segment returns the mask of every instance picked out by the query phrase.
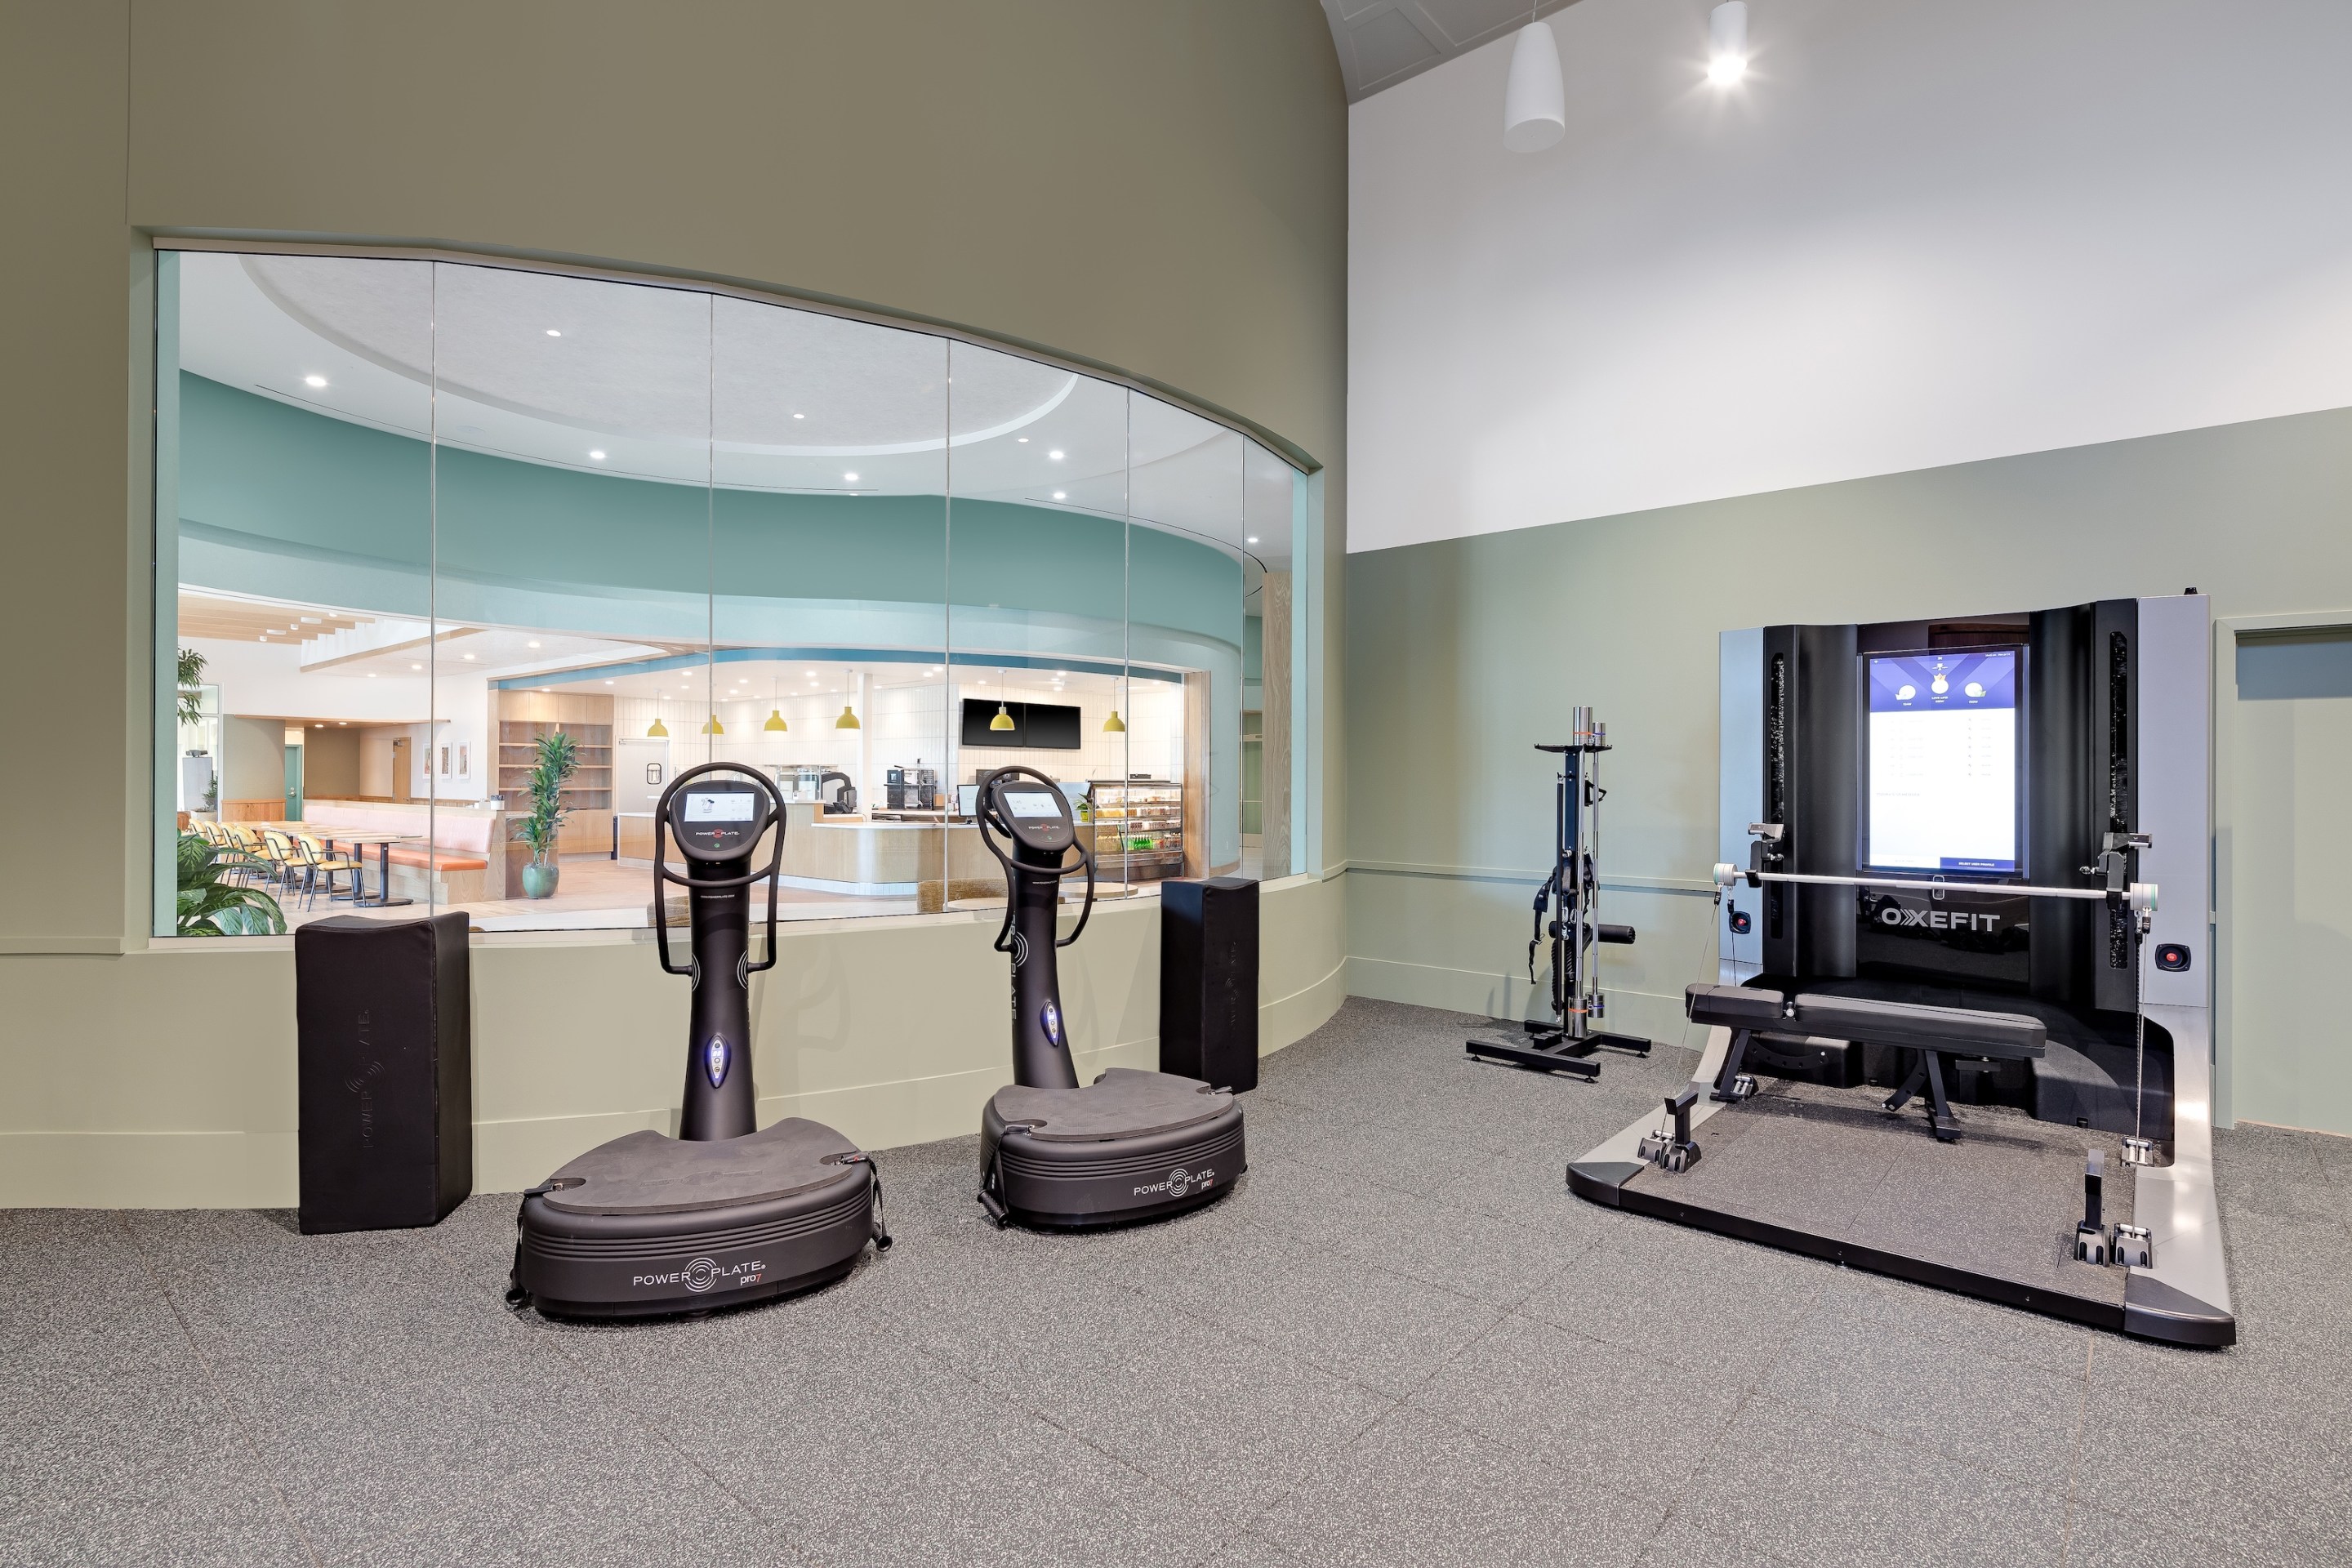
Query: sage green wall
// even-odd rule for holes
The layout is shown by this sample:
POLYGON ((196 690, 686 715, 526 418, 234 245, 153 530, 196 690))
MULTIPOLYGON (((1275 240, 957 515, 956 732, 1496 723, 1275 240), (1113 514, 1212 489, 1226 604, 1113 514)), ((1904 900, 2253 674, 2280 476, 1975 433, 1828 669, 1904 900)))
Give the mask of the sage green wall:
MULTIPOLYGON (((69 760, 84 834, 75 876, 1 906, 0 1159, 0 1203, 286 1201, 293 964, 285 946, 147 949, 154 658, 150 631, 152 234, 165 231, 435 244, 675 272, 864 304, 1056 352, 1238 414, 1325 467, 1328 670, 1338 676, 1344 485, 1346 106, 1326 19, 1314 0, 1192 0, 1173 6, 1073 0, 905 0, 886 6, 826 0, 410 0, 399 5, 319 0, 84 0, 0 11, 0 180, 11 243, 0 246, 0 459, 11 478, 0 534, 0 726, 69 760), (203 1094, 134 1093, 161 1067, 203 1094)), ((683 995, 572 947, 485 941, 476 966, 478 1017, 539 1021, 485 1034, 480 1069, 537 1083, 631 1019, 683 1028, 683 995), (614 994, 575 984, 582 962, 606 978, 614 994)), ((920 1074, 982 1072, 1002 1022, 1002 979, 977 961, 921 968, 923 955, 832 928, 793 934, 817 972, 852 943, 928 1013, 995 1020, 952 1065, 904 1065, 920 1074)), ((1296 1038, 1336 1005, 1341 916, 1336 883, 1286 901, 1262 993, 1272 1044, 1296 1038)), ((34 826, 55 813, 56 774, 0 769, 0 819, 34 826)), ((891 1111, 853 1133, 880 1144, 945 1124, 891 1111)), ((990 931, 951 921, 934 941, 984 954, 990 931)), ((1337 856, 1340 769, 1326 768, 1327 855, 1337 856)), ((587 1118, 660 1112, 618 1088, 587 1118)), ((1328 704, 1325 745, 1338 758, 1338 701, 1328 704)))
POLYGON ((1707 871, 1716 856, 1717 634, 1771 622, 1891 620, 2203 589, 2217 618, 2352 608, 2352 409, 2191 431, 1360 554, 1349 560, 1349 990, 1357 994, 1512 1016, 1528 1011, 1524 965, 1532 894, 1551 854, 1549 761, 1529 748, 1565 732, 1571 705, 1591 705, 1610 729, 1601 866, 1608 918, 1639 927, 1637 945, 1600 949, 1618 1027, 1681 1040, 1680 989, 1714 962, 1707 871))

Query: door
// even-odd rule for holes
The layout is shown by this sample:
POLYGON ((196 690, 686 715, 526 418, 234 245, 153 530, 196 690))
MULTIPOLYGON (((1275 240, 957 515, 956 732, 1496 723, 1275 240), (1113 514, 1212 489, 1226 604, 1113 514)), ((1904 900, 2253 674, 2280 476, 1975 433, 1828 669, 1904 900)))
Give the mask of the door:
POLYGON ((299 745, 285 745, 284 750, 284 776, 283 821, 299 822, 302 820, 303 798, 303 763, 304 748, 299 745))
POLYGON ((2352 626, 2281 632, 2240 632, 2235 640, 2235 700, 2224 740, 2231 797, 2221 835, 2221 927, 2229 945, 2221 1001, 2228 1028, 2231 1117, 2352 1134, 2352 1054, 2344 1050, 2345 1014, 2337 979, 2352 971, 2352 903, 2345 900, 2341 856, 2347 779, 2352 779, 2352 626))
POLYGON ((392 742, 392 799, 397 803, 406 803, 412 799, 411 752, 409 737, 395 737, 392 742))

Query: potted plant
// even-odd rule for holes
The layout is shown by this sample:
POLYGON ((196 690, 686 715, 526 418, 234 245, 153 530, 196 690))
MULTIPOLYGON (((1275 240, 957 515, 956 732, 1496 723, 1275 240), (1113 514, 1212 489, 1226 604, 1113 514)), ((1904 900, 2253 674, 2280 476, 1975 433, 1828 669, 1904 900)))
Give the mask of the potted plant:
POLYGON ((550 898, 556 890, 561 871, 556 851, 562 826, 568 813, 561 802, 561 792, 578 766, 575 742, 569 734, 560 731, 539 737, 536 742, 537 754, 530 780, 530 810, 517 826, 516 837, 530 850, 531 859, 522 868, 521 879, 526 899, 550 898))
POLYGON ((206 657, 197 650, 183 647, 178 650, 176 660, 177 711, 179 721, 184 724, 199 724, 204 717, 201 689, 207 662, 206 657))
POLYGON ((201 937, 282 934, 287 929, 281 909, 268 892, 230 881, 234 875, 264 871, 259 863, 214 844, 198 834, 185 833, 177 839, 175 933, 182 936, 201 937))

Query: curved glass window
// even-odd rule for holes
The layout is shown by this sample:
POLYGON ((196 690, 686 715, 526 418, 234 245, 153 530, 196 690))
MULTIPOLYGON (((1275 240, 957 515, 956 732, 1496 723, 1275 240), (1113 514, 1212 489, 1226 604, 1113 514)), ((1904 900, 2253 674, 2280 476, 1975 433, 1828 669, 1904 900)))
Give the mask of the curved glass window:
POLYGON ((1003 891, 970 816, 973 784, 998 766, 1033 767, 1069 794, 1098 857, 1101 898, 1147 897, 1171 877, 1285 875, 1307 864, 1288 805, 1307 776, 1290 742, 1292 700, 1307 671, 1292 563, 1310 559, 1307 478, 1236 430, 1114 383, 947 336, 686 287, 455 262, 202 250, 163 254, 158 310, 157 546, 160 651, 157 933, 239 934, 333 914, 459 907, 485 931, 639 927, 650 921, 655 805, 678 770, 710 760, 758 767, 788 801, 783 913, 813 920, 986 907, 1003 891), (215 853, 193 877, 170 847, 191 833, 215 853))

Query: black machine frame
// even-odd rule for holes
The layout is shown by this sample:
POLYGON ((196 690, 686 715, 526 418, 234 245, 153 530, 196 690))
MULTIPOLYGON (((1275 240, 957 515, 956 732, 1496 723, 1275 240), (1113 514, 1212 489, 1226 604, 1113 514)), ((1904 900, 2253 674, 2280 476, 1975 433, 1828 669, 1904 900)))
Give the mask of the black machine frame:
POLYGON ((1603 1047, 1646 1058, 1653 1042, 1592 1027, 1606 1016, 1606 998, 1598 983, 1596 945, 1633 943, 1636 934, 1633 927, 1599 921, 1598 810, 1607 795, 1599 779, 1599 755, 1610 750, 1605 726, 1594 720, 1590 707, 1572 710, 1571 738, 1561 744, 1537 743, 1535 751, 1559 756, 1560 771, 1555 782, 1555 863, 1533 900, 1534 928, 1528 952, 1529 981, 1533 985, 1535 956, 1549 937, 1550 947, 1549 1020, 1525 1020, 1522 1039, 1470 1037, 1465 1043, 1468 1057, 1543 1072, 1567 1072, 1591 1081, 1600 1074, 1594 1053, 1603 1047))

